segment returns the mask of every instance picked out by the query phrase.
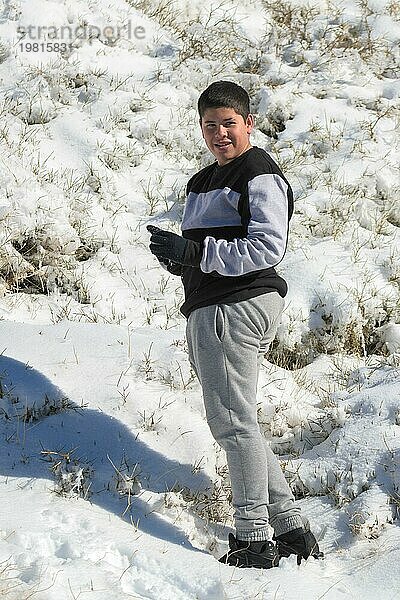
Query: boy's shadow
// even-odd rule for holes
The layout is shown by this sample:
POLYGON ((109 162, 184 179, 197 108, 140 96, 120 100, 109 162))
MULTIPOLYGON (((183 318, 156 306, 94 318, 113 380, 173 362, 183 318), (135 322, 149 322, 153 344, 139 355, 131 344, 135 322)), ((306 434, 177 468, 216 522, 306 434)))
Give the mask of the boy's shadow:
POLYGON ((87 497, 90 502, 138 524, 139 530, 164 540, 191 548, 190 544, 182 531, 165 521, 149 509, 139 494, 122 496, 115 487, 118 476, 115 466, 122 474, 118 479, 136 474, 143 489, 161 493, 172 489, 175 485, 186 486, 194 490, 203 490, 212 486, 211 480, 202 473, 194 474, 192 466, 171 460, 151 449, 118 420, 97 410, 82 408, 66 400, 65 394, 41 373, 12 358, 0 356, 0 472, 3 476, 48 479, 55 480, 51 468, 59 460, 63 461, 62 455, 71 452, 71 467, 75 458, 80 466, 91 466, 90 485, 87 497), (26 414, 27 407, 33 406, 37 414, 34 420, 28 421, 16 415, 26 414), (63 410, 58 409, 64 402, 68 407, 63 410), (133 469, 137 462, 139 469, 133 469), (39 415, 41 408, 45 414, 39 415))

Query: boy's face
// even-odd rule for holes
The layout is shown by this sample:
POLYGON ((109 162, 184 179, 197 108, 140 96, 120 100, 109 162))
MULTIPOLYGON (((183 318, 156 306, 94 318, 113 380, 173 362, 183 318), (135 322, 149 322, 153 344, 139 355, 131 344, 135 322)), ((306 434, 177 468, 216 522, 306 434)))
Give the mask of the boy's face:
POLYGON ((216 158, 220 166, 225 165, 251 147, 249 137, 254 125, 254 119, 252 115, 248 115, 246 122, 240 114, 236 113, 233 108, 208 108, 200 121, 203 137, 208 148, 216 158))

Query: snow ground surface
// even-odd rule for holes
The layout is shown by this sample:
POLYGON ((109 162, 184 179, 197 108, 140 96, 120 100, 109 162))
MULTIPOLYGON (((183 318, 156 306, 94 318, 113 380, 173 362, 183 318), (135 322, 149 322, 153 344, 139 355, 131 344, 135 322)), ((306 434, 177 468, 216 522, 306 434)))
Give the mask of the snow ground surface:
POLYGON ((154 600, 395 600, 400 598, 400 309, 399 224, 400 12, 397 2, 382 0, 316 2, 299 0, 190 1, 134 0, 0 0, 0 598, 50 600, 130 598, 154 600), (197 97, 209 82, 230 78, 250 90, 257 125, 251 140, 271 153, 291 182, 296 200, 287 255, 278 268, 290 286, 276 343, 262 366, 258 394, 259 422, 267 443, 272 446, 326 556, 297 566, 294 556, 269 571, 233 569, 218 562, 232 527, 229 481, 224 454, 214 443, 205 420, 200 389, 188 362, 180 280, 164 271, 148 250, 148 222, 179 232, 187 178, 213 160, 203 143, 196 113, 197 97))

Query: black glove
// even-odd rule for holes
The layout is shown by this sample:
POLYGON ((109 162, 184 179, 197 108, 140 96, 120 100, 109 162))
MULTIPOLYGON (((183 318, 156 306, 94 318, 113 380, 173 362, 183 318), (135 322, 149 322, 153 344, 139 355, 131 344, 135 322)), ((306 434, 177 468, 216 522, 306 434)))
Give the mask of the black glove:
POLYGON ((150 244, 150 251, 159 259, 166 259, 172 262, 187 266, 199 267, 202 257, 202 245, 197 242, 183 238, 183 237, 151 225, 147 225, 147 230, 151 233, 150 244))
POLYGON ((183 265, 177 263, 173 263, 172 261, 165 259, 158 259, 162 266, 170 273, 174 275, 180 276, 182 275, 183 265))

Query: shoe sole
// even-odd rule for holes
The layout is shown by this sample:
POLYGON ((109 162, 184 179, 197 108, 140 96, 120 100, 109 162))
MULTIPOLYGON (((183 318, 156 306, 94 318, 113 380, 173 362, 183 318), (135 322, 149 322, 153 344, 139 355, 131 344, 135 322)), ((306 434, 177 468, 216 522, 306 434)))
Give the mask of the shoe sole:
POLYGON ((247 562, 242 561, 239 557, 232 556, 233 552, 230 556, 225 556, 218 560, 223 564, 224 564, 238 568, 249 568, 268 569, 280 566, 279 565, 279 561, 280 557, 278 555, 269 561, 268 559, 263 562, 247 562))

